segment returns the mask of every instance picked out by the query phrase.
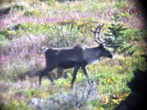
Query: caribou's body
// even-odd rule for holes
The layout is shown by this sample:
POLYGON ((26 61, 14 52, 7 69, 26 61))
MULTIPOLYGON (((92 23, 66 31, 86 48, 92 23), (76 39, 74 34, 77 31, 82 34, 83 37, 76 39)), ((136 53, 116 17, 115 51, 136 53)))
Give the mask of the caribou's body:
POLYGON ((72 87, 75 80, 77 73, 80 67, 83 71, 88 81, 89 81, 88 73, 86 67, 86 65, 91 64, 96 61, 102 57, 107 57, 112 58, 112 54, 105 48, 104 48, 103 44, 98 45, 100 46, 92 47, 83 47, 79 45, 74 47, 70 49, 57 49, 53 48, 47 49, 45 53, 46 61, 46 68, 40 72, 39 79, 39 83, 41 86, 41 82, 42 76, 47 75, 52 82, 53 80, 49 72, 53 70, 53 69, 57 67, 65 69, 70 68, 74 68, 73 74, 73 78, 71 84, 72 87))
MULTIPOLYGON (((52 82, 53 80, 51 76, 51 73, 48 72, 51 72, 55 67, 65 69, 70 68, 74 68, 72 81, 71 83, 71 87, 72 87, 74 82, 76 78, 77 73, 80 67, 82 69, 88 81, 89 81, 88 72, 86 68, 86 65, 91 64, 96 61, 102 57, 105 57, 112 58, 112 55, 110 51, 106 49, 103 45, 104 41, 103 43, 99 43, 101 44, 95 47, 83 47, 79 45, 76 46, 72 48, 68 49, 63 48, 62 50, 61 48, 59 49, 52 48, 48 49, 42 49, 45 50, 46 64, 46 68, 44 70, 40 71, 39 78, 39 84, 41 85, 42 76, 47 75, 52 82)), ((101 30, 103 26, 104 25, 100 25, 98 26, 97 26, 95 31, 90 30, 94 33, 94 34, 96 38, 95 41, 97 42, 101 41, 101 30)))

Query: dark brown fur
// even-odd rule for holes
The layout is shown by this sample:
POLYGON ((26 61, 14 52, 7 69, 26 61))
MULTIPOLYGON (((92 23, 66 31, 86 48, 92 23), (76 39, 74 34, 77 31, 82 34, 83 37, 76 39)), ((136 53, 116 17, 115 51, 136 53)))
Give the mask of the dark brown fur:
POLYGON ((104 47, 101 43, 100 46, 98 46, 90 48, 86 48, 79 45, 76 46, 72 48, 64 49, 57 49, 53 48, 47 49, 45 53, 46 61, 46 68, 40 72, 39 77, 39 83, 41 86, 41 82, 42 76, 47 75, 52 82, 54 80, 51 78, 51 74, 47 72, 50 72, 55 68, 57 67, 65 69, 70 68, 74 68, 73 74, 73 78, 71 84, 72 84, 71 87, 72 87, 74 82, 76 78, 77 73, 80 67, 83 71, 88 81, 89 81, 88 72, 86 68, 86 65, 91 63, 97 60, 101 57, 108 57, 112 58, 112 54, 106 49, 104 47))

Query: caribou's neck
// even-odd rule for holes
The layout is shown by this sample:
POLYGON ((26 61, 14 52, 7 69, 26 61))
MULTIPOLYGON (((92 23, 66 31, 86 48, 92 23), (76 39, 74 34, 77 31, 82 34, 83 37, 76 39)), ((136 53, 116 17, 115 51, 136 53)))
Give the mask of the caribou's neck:
POLYGON ((94 64, 96 61, 100 59, 101 55, 100 56, 101 50, 97 47, 93 48, 85 48, 83 52, 83 56, 85 61, 89 64, 94 64))

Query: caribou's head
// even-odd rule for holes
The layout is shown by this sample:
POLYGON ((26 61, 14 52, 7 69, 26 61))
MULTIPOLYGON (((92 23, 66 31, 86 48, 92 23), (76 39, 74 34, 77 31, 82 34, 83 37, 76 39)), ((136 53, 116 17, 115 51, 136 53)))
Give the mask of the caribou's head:
POLYGON ((105 48, 103 44, 100 44, 99 47, 101 51, 101 56, 111 58, 113 57, 111 52, 107 49, 105 48))

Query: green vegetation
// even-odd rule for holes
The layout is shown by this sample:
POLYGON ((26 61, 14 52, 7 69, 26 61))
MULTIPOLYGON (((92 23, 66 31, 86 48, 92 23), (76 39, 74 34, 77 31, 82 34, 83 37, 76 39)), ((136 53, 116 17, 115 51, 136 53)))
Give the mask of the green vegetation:
POLYGON ((116 53, 120 47, 121 50, 122 49, 123 49, 124 44, 126 41, 125 42, 126 39, 124 37, 124 33, 123 32, 127 29, 123 28, 124 27, 120 24, 112 24, 111 27, 107 28, 109 29, 107 33, 104 35, 108 37, 104 39, 106 40, 108 46, 114 49, 113 52, 116 53))
MULTIPOLYGON (((48 98, 53 94, 58 92, 62 94, 63 90, 67 92, 70 91, 70 84, 72 77, 72 69, 67 70, 68 75, 67 79, 62 78, 55 81, 55 87, 45 78, 43 79, 42 84, 42 88, 39 88, 36 83, 38 83, 38 78, 33 76, 39 69, 43 68, 45 62, 43 57, 38 52, 41 46, 62 47, 71 47, 77 44, 90 45, 95 44, 92 42, 94 37, 90 29, 94 29, 96 24, 105 24, 103 29, 102 36, 106 40, 110 50, 112 50, 115 54, 113 59, 102 59, 93 66, 89 65, 88 67, 90 79, 98 79, 98 91, 101 96, 99 100, 90 101, 85 104, 92 106, 93 110, 111 110, 115 107, 130 94, 130 90, 127 85, 133 76, 133 71, 138 68, 144 71, 146 68, 146 63, 142 55, 146 55, 146 51, 145 36, 147 35, 147 31, 143 27, 142 20, 138 14, 141 10, 133 10, 135 6, 135 2, 131 2, 128 0, 122 1, 114 0, 111 2, 108 0, 104 0, 107 2, 103 2, 103 0, 83 0, 68 2, 60 2, 56 0, 49 0, 45 1, 41 0, 23 0, 24 3, 15 3, 10 14, 16 13, 16 18, 12 20, 14 22, 6 22, 12 19, 11 16, 6 16, 5 19, 0 19, 1 22, 5 21, 5 24, 0 24, 0 84, 6 83, 10 83, 13 85, 17 84, 21 87, 16 88, 8 87, 13 90, 10 93, 9 89, 4 92, 0 90, 0 98, 2 99, 0 102, 0 107, 2 104, 3 110, 33 110, 33 108, 27 106, 27 102, 34 97, 43 98, 48 98), (18 90, 21 94, 20 97, 17 96, 18 90), (32 75, 32 77, 28 78, 27 77, 32 75), (23 79, 20 84, 20 79, 23 79)), ((85 80, 85 76, 80 69, 77 76, 76 82, 79 82, 85 80)))

